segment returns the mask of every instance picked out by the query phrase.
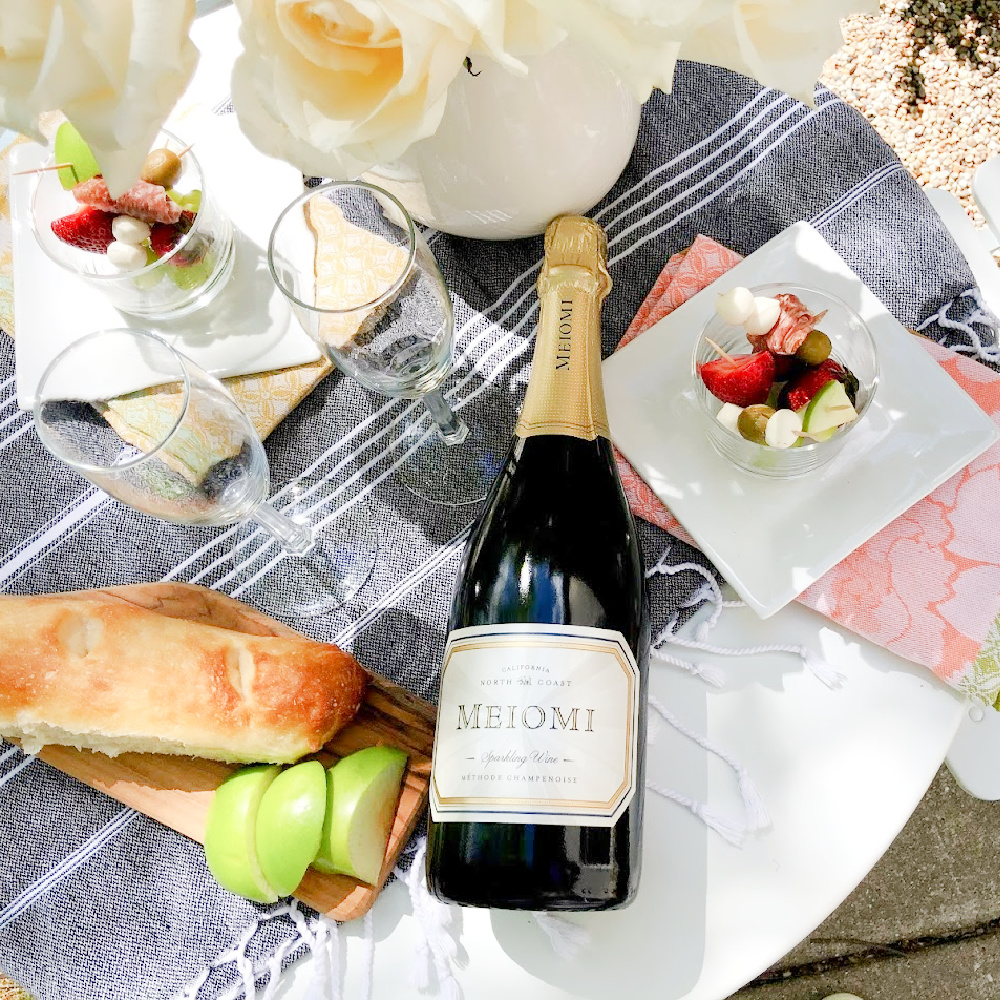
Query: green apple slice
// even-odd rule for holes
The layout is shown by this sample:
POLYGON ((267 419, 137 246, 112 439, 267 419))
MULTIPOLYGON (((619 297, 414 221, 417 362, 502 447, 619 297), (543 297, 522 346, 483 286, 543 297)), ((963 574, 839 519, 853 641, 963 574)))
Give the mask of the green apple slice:
POLYGON ((257 815, 256 828, 256 851, 264 877, 282 897, 294 891, 319 850, 327 804, 326 770, 319 761, 309 761, 286 769, 275 778, 262 797, 257 815))
POLYGON ((199 189, 193 189, 192 191, 182 194, 171 188, 166 190, 166 193, 169 198, 184 209, 196 214, 200 209, 202 193, 199 189))
POLYGON ((280 771, 278 765, 256 765, 235 771, 216 790, 208 810, 204 842, 206 858, 211 873, 224 888, 243 897, 262 903, 273 902, 278 899, 278 893, 265 877, 259 863, 256 850, 256 822, 259 805, 265 793, 280 771))
POLYGON ((362 749, 343 758, 327 773, 327 809, 320 850, 313 867, 322 872, 347 874, 373 885, 378 881, 395 815, 407 758, 404 752, 393 747, 375 746, 362 749))
MULTIPOLYGON (((172 282, 181 289, 191 291, 205 284, 211 275, 214 267, 214 255, 209 251, 201 260, 191 264, 183 264, 173 263, 166 272, 172 282)), ((176 261, 176 257, 170 260, 176 261)))
POLYGON ((841 426, 854 420, 858 415, 848 396, 843 383, 838 380, 833 379, 820 388, 802 411, 802 429, 814 439, 825 440, 832 436, 841 426))
POLYGON ((100 173, 100 168, 89 146, 75 127, 68 121, 63 121, 57 129, 54 144, 55 163, 66 163, 72 166, 57 170, 58 178, 63 188, 68 190, 100 173))

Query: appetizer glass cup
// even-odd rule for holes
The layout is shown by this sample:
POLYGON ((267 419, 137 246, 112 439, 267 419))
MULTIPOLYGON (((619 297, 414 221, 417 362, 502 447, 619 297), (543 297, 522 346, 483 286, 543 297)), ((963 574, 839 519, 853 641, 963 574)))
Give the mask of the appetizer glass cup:
POLYGON ((171 252, 137 270, 121 272, 104 254, 81 249, 65 243, 52 232, 51 223, 84 207, 60 183, 57 170, 48 169, 37 172, 31 200, 32 230, 43 252, 58 266, 102 291, 119 311, 148 320, 165 320, 185 316, 210 302, 223 286, 232 272, 234 261, 234 236, 232 224, 211 199, 197 156, 181 139, 166 131, 160 131, 151 149, 168 148, 181 155, 182 172, 172 188, 181 195, 200 191, 200 203, 190 230, 171 252))
POLYGON ((455 324, 449 294, 436 260, 404 206, 394 196, 372 184, 335 182, 308 189, 285 209, 274 224, 267 254, 272 278, 290 303, 301 325, 328 359, 364 386, 387 396, 421 400, 426 410, 409 423, 397 420, 396 450, 404 457, 398 475, 410 490, 428 502, 457 506, 484 498, 506 450, 506 441, 481 422, 469 427, 447 402, 441 388, 452 368, 455 324))
POLYGON ((279 614, 306 617, 331 611, 349 600, 371 574, 379 546, 367 513, 352 505, 346 514, 313 526, 290 517, 269 503, 269 463, 257 430, 222 383, 203 371, 168 344, 149 332, 124 328, 93 332, 73 343, 50 363, 39 382, 34 409, 35 428, 43 444, 53 455, 107 493, 134 509, 177 524, 224 526, 253 521, 278 542, 285 558, 275 560, 269 550, 264 566, 254 565, 231 594, 279 614))
POLYGON ((752 349, 743 327, 729 324, 715 313, 696 342, 692 357, 691 372, 696 400, 709 441, 717 453, 744 472, 771 478, 793 478, 818 469, 836 456, 864 417, 874 398, 879 379, 879 363, 875 343, 867 326, 858 314, 839 298, 818 289, 782 283, 751 288, 753 296, 774 297, 784 292, 796 295, 812 314, 827 311, 817 325, 831 340, 831 357, 852 372, 859 382, 855 407, 859 417, 839 429, 827 441, 812 441, 803 437, 800 443, 784 450, 750 441, 723 425, 716 416, 724 404, 709 392, 699 374, 699 365, 719 357, 710 340, 731 355, 749 354, 752 349))

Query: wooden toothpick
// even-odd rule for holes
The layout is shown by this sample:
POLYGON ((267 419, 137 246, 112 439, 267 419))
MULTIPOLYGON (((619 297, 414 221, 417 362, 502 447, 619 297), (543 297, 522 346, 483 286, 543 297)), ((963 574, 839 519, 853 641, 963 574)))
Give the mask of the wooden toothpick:
POLYGON ((705 337, 706 341, 720 356, 728 361, 733 361, 732 355, 730 355, 716 343, 712 339, 705 337))
POLYGON ((13 176, 17 176, 67 168, 73 169, 73 163, 57 163, 59 164, 54 164, 26 170, 14 172, 13 176))

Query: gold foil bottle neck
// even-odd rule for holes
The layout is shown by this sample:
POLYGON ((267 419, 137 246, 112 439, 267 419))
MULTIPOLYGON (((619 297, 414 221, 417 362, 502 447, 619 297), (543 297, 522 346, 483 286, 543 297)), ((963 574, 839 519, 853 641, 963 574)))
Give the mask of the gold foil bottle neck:
POLYGON ((600 321, 601 304, 612 285, 606 266, 607 240, 601 227, 588 218, 562 215, 549 224, 545 240, 545 259, 538 282, 540 310, 530 378, 514 434, 520 437, 559 435, 591 440, 610 437, 600 368, 601 354, 600 321))
POLYGON ((611 290, 612 282, 607 266, 607 238, 602 226, 587 217, 566 215, 557 217, 550 222, 546 230, 544 243, 545 261, 538 280, 538 291, 540 298, 550 283, 566 274, 565 268, 579 268, 590 272, 597 281, 597 296, 599 301, 603 300, 611 290))

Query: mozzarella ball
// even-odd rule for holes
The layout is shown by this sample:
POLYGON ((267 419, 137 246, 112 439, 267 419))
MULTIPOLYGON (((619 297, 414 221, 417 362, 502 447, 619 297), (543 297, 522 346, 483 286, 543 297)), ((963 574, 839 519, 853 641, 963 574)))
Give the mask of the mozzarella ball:
POLYGON ((109 261, 117 268, 122 271, 131 271, 141 269, 147 263, 147 255, 144 248, 117 240, 108 245, 107 256, 109 261))
POLYGON ((724 426, 735 433, 738 433, 737 424, 742 408, 735 404, 725 402, 717 414, 717 420, 724 426))
POLYGON ((144 221, 125 215, 118 215, 112 221, 112 232, 116 241, 137 246, 150 238, 150 226, 144 221))
POLYGON ((742 325, 752 313, 754 305, 754 297, 748 288, 742 287, 735 287, 727 292, 719 294, 716 301, 716 311, 723 321, 732 325, 742 325))
POLYGON ((772 447, 780 449, 787 449, 796 443, 800 438, 802 429, 802 417, 794 411, 789 409, 779 409, 768 419, 765 428, 765 443, 772 447))
POLYGON ((744 323, 747 333, 754 336, 767 334, 779 319, 781 309, 779 301, 775 298, 761 297, 755 297, 753 301, 753 308, 749 316, 744 323))

